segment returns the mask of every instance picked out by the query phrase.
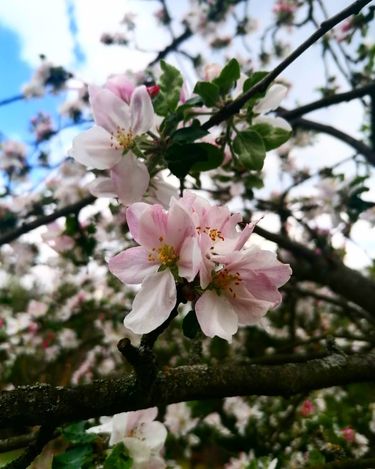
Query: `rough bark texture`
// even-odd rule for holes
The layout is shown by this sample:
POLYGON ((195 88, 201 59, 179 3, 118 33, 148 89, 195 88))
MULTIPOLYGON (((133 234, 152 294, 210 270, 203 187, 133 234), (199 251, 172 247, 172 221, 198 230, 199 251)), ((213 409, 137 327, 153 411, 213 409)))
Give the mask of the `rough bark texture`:
POLYGON ((366 381, 375 383, 375 350, 370 353, 355 355, 348 357, 338 354, 334 354, 322 359, 317 359, 302 363, 292 363, 272 366, 227 364, 220 366, 197 365, 177 367, 157 374, 156 380, 151 387, 145 390, 137 382, 134 375, 113 379, 99 380, 90 384, 64 388, 44 384, 20 387, 11 391, 0 392, 0 427, 23 425, 55 425, 65 422, 112 414, 127 411, 191 400, 243 395, 289 396, 295 394, 332 386, 366 381))

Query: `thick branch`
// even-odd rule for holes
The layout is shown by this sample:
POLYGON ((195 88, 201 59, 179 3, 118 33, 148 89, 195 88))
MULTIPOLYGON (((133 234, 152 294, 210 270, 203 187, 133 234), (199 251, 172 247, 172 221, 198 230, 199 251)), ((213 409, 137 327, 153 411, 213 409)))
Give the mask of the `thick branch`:
POLYGON ((293 274, 298 278, 305 280, 311 280, 327 286, 336 293, 358 305, 370 313, 372 317, 375 317, 375 283, 370 279, 362 275, 358 272, 344 265, 339 259, 334 257, 328 258, 322 255, 318 255, 312 250, 299 243, 293 241, 288 238, 278 234, 269 232, 258 226, 253 231, 266 239, 274 242, 280 247, 285 249, 292 253, 297 259, 296 263, 293 267, 293 274))
POLYGON ((173 368, 158 374, 150 394, 140 393, 134 375, 115 379, 99 380, 89 384, 66 388, 47 385, 23 386, 11 391, 0 392, 0 427, 19 425, 53 424, 114 414, 119 412, 139 409, 191 400, 246 395, 288 396, 321 388, 358 382, 375 382, 375 350, 367 354, 360 354, 347 357, 337 354, 321 359, 312 360, 304 363, 291 363, 275 366, 222 364, 218 366, 198 365, 173 368))
POLYGON ((320 28, 315 31, 309 38, 298 47, 277 66, 263 79, 231 103, 225 106, 202 125, 203 129, 207 130, 214 126, 219 124, 240 111, 247 101, 258 93, 266 91, 269 85, 292 63, 310 47, 341 21, 350 16, 359 13, 362 8, 372 0, 357 0, 349 6, 336 15, 321 23, 320 28))
POLYGON ((27 233, 39 227, 47 224, 61 217, 66 216, 72 213, 77 213, 84 207, 93 203, 96 199, 95 197, 90 195, 77 202, 57 210, 51 214, 40 217, 33 221, 29 223, 24 223, 19 227, 11 231, 0 237, 0 246, 7 243, 13 241, 22 235, 27 233))
POLYGON ((319 109, 328 107, 332 105, 350 101, 370 94, 375 92, 375 82, 370 84, 347 92, 341 93, 326 97, 299 107, 295 109, 291 110, 281 110, 278 114, 287 120, 291 120, 302 116, 303 115, 319 109))

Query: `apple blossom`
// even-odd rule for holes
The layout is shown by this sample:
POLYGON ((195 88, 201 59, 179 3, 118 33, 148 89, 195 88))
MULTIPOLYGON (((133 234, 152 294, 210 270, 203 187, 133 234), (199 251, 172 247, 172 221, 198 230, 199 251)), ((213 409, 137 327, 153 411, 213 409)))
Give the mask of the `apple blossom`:
POLYGON ((145 86, 139 86, 132 93, 129 106, 115 94, 107 89, 103 89, 96 87, 89 87, 90 99, 96 125, 74 138, 71 154, 79 163, 98 169, 110 169, 110 178, 103 178, 96 181, 90 186, 94 195, 109 194, 116 194, 124 204, 129 204, 141 199, 149 184, 150 177, 146 165, 135 156, 131 149, 136 145, 136 136, 144 134, 152 127, 154 119, 154 113, 150 97, 145 86))
POLYGON ((155 329, 165 321, 176 304, 177 296, 175 276, 185 277, 190 283, 194 279, 199 269, 200 255, 193 221, 186 210, 180 204, 172 204, 168 213, 159 205, 151 206, 141 202, 133 204, 126 213, 129 230, 135 240, 140 246, 127 249, 109 260, 109 270, 124 283, 133 284, 143 283, 141 289, 135 297, 132 310, 125 318, 124 325, 133 332, 139 334, 147 333, 155 329))
POLYGON ((281 302, 281 295, 277 290, 290 278, 291 270, 289 266, 278 261, 275 254, 269 251, 262 250, 256 247, 239 251, 234 251, 230 254, 213 256, 220 268, 211 272, 211 280, 205 291, 195 304, 197 319, 204 334, 210 337, 217 336, 231 342, 232 336, 237 330, 239 325, 250 325, 258 323, 268 310, 281 302))
POLYGON ((109 445, 112 446, 118 443, 123 442, 133 460, 132 468, 137 469, 145 469, 149 468, 158 469, 162 469, 166 467, 164 460, 159 454, 164 445, 167 435, 167 431, 165 427, 161 422, 154 421, 159 410, 155 407, 147 409, 122 413, 114 415, 112 418, 102 418, 103 424, 86 430, 90 433, 111 433, 109 445))

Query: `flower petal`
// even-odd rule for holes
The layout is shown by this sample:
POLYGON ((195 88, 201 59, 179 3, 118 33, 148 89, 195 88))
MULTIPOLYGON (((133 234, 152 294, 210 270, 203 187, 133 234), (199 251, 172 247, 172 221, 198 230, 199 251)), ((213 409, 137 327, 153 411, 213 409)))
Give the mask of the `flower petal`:
POLYGON ((151 332, 163 323, 169 316, 177 301, 177 295, 175 281, 171 272, 168 269, 163 271, 154 273, 148 276, 144 281, 140 290, 134 298, 132 310, 124 319, 124 326, 138 334, 145 334, 151 332))
POLYGON ((111 178, 105 177, 98 177, 86 186, 92 195, 99 197, 117 197, 114 185, 111 178))
POLYGON ((90 102, 95 121, 98 126, 102 127, 110 133, 114 133, 119 128, 123 128, 127 130, 130 130, 129 106, 112 92, 106 89, 95 90, 90 97, 90 102))
POLYGON ((258 102, 253 108, 253 112, 261 114, 266 113, 277 108, 282 100, 284 99, 288 91, 287 87, 281 84, 273 84, 267 91, 265 96, 261 99, 258 102))
POLYGON ((130 248, 125 250, 113 257, 109 261, 109 270, 124 283, 129 284, 140 284, 146 276, 156 271, 159 264, 148 259, 148 250, 141 246, 130 248))
POLYGON ((139 244, 146 246, 150 248, 159 247, 161 243, 166 241, 167 222, 168 218, 167 214, 162 206, 156 204, 148 207, 142 214, 139 219, 139 229, 137 234, 137 238, 134 237, 139 244))
POLYGON ((233 334, 238 330, 238 319, 228 299, 223 295, 219 296, 213 291, 206 291, 198 300, 195 307, 197 318, 203 333, 209 337, 219 336, 231 343, 233 334))
POLYGON ((154 111, 151 99, 149 95, 146 87, 143 85, 136 88, 132 94, 130 103, 131 129, 135 134, 141 134, 146 132, 152 128, 154 121, 154 111))
POLYGON ((142 162, 134 155, 130 153, 123 157, 117 165, 112 168, 111 173, 111 177, 119 199, 125 206, 141 200, 148 187, 150 178, 146 165, 142 162))
POLYGON ((243 287, 236 288, 236 297, 232 299, 232 298, 229 299, 233 310, 234 310, 238 317, 238 321, 240 325, 250 325, 257 324, 264 315, 266 314, 268 310, 274 306, 271 302, 261 300, 256 298, 252 296, 250 292, 243 287))
POLYGON ((273 127, 280 128, 288 132, 292 132, 292 128, 290 124, 284 119, 280 117, 274 117, 267 115, 266 116, 262 115, 261 116, 255 117, 253 120, 253 124, 266 124, 273 127))
POLYGON ((95 126, 90 129, 80 134, 73 139, 73 145, 70 151, 70 155, 80 163, 86 166, 102 170, 111 168, 119 162, 122 156, 121 152, 110 147, 110 134, 102 127, 95 126))
POLYGON ((151 422, 146 422, 139 427, 139 431, 137 432, 139 436, 147 445, 152 451, 159 451, 164 445, 165 441, 167 437, 167 431, 165 427, 162 423, 157 421, 151 422))
POLYGON ((186 238, 181 248, 179 254, 178 269, 180 277, 186 278, 190 282, 192 282, 196 276, 201 266, 202 260, 202 256, 201 249, 198 242, 198 238, 191 236, 186 238))

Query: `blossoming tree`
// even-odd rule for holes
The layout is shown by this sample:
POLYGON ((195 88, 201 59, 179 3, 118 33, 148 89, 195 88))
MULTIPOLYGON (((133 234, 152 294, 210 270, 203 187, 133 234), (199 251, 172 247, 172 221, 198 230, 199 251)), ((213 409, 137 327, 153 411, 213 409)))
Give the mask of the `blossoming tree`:
MULTIPOLYGON (((370 0, 357 0, 330 17, 322 0, 277 0, 272 6, 272 23, 260 35, 256 61, 247 39, 257 31, 255 9, 246 1, 192 1, 180 25, 163 0, 153 14, 172 39, 142 72, 110 75, 103 85, 80 83, 74 100, 65 101, 60 111, 64 123, 56 128, 52 117, 40 111, 30 123, 36 140, 32 151, 24 143, 5 138, 1 143, 0 255, 3 271, 0 289, 0 373, 0 468, 132 468, 223 467, 229 468, 344 467, 375 467, 374 328, 375 286, 373 260, 357 271, 350 267, 351 243, 357 229, 372 227, 375 204, 368 195, 375 161, 374 138, 374 46, 365 41, 375 12, 370 0), (294 89, 281 75, 312 47, 321 48, 325 77, 319 100, 286 110, 283 101, 294 89), (310 112, 355 99, 366 112, 360 140, 335 127, 301 117, 310 112), (334 159, 318 157, 312 166, 304 158, 304 147, 324 149, 314 136, 324 132, 346 144, 352 154, 334 159), (54 139, 73 127, 77 130, 66 152, 55 167, 50 159, 54 139), (219 65, 195 50, 194 37, 218 53, 232 51, 219 65), (305 40, 288 48, 280 37, 286 32, 303 32, 305 40), (184 68, 189 64, 197 79, 189 88, 184 68), (234 35, 222 35, 224 28, 232 28, 234 35), (171 65, 181 55, 184 66, 171 65), (247 52, 253 60, 239 58, 247 52)), ((20 96, 1 101, 4 107, 19 99, 32 99, 48 92, 66 94, 74 75, 44 58, 20 96)), ((102 35, 103 44, 137 48, 136 21, 129 11, 121 22, 122 32, 102 35)))

